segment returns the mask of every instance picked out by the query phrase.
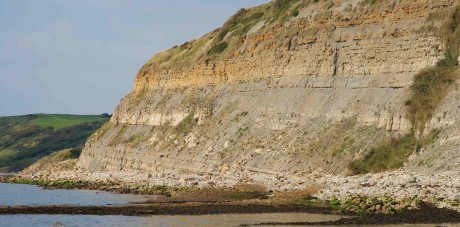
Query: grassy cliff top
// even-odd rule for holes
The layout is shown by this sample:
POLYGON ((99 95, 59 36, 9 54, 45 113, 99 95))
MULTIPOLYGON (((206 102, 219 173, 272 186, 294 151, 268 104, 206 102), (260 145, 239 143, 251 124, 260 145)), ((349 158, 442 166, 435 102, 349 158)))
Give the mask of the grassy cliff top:
POLYGON ((276 0, 271 2, 257 6, 245 9, 241 9, 227 20, 222 27, 215 30, 197 39, 185 43, 179 46, 175 46, 169 49, 159 53, 154 56, 144 65, 143 69, 153 67, 170 68, 187 66, 197 62, 205 62, 213 60, 227 58, 233 54, 244 39, 257 24, 263 27, 270 27, 280 25, 293 18, 298 16, 301 9, 311 4, 321 4, 319 0, 276 0))
MULTIPOLYGON (((317 28, 301 32, 294 26, 289 26, 289 23, 299 20, 307 20, 320 21, 326 19, 333 8, 338 6, 339 1, 333 0, 274 0, 268 3, 240 10, 233 15, 219 28, 198 38, 173 47, 169 49, 156 54, 141 68, 140 73, 146 72, 150 69, 159 70, 164 70, 182 68, 202 63, 210 63, 220 61, 224 61, 238 55, 240 49, 244 44, 246 39, 254 34, 261 34, 265 31, 275 28, 272 39, 279 40, 297 33, 306 33, 304 35, 311 33, 318 33, 317 28), (315 9, 313 14, 307 16, 304 9, 310 7, 315 9)), ((369 9, 378 9, 382 7, 388 7, 390 1, 386 0, 358 0, 358 8, 353 9, 363 12, 369 9)), ((351 11, 347 6, 343 11, 351 11)))

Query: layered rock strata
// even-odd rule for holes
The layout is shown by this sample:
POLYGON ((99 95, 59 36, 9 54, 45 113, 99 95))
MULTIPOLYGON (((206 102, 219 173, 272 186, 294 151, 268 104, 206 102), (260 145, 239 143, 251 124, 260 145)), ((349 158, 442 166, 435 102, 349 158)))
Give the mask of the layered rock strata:
MULTIPOLYGON (((344 172, 349 161, 363 156, 370 148, 389 136, 408 133, 412 125, 406 120, 404 103, 409 94, 409 87, 416 73, 443 58, 444 48, 443 40, 435 32, 458 2, 451 0, 413 0, 379 1, 373 4, 358 0, 334 0, 315 3, 307 0, 298 10, 298 17, 286 10, 287 19, 272 21, 262 16, 255 18, 251 28, 239 35, 231 31, 219 37, 219 30, 208 34, 199 39, 157 54, 139 71, 132 91, 119 104, 109 124, 105 126, 88 141, 78 163, 80 170, 93 172, 132 171, 172 180, 171 184, 188 181, 179 176, 194 176, 213 185, 213 180, 232 179, 227 183, 271 181, 263 179, 280 179, 284 176, 304 177, 314 172, 335 174, 344 172), (208 54, 217 42, 227 42, 229 47, 217 55, 208 54)), ((446 106, 446 113, 437 124, 457 125, 459 118, 446 106)), ((272 10, 270 3, 243 11, 272 10)), ((184 184, 198 184, 196 180, 184 184)))

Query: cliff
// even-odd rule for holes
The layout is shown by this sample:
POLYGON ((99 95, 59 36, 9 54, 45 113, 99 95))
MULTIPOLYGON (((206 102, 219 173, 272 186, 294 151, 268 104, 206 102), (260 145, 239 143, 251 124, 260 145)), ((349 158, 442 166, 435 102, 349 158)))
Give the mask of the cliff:
MULTIPOLYGON (((133 89, 120 103, 109 123, 89 139, 77 165, 82 170, 93 172, 136 172, 148 179, 164 179, 167 184, 199 184, 200 179, 210 180, 224 177, 227 181, 215 180, 215 184, 229 184, 233 182, 262 182, 268 184, 276 178, 282 186, 284 176, 302 177, 314 173, 346 173, 347 164, 366 155, 375 146, 386 139, 409 133, 412 127, 407 115, 405 102, 410 94, 410 87, 416 74, 444 58, 445 41, 437 32, 458 2, 454 0, 402 0, 382 1, 353 0, 297 1, 278 1, 239 11, 220 28, 197 39, 157 54, 142 67, 136 77, 133 89)), ((457 86, 442 103, 427 128, 444 128, 445 137, 436 139, 432 146, 424 151, 431 153, 411 158, 409 165, 415 168, 432 168, 419 163, 436 154, 436 160, 449 159, 460 160, 457 150, 460 134, 458 106, 459 95, 457 86)), ((453 168, 453 164, 430 164, 441 171, 453 168)))

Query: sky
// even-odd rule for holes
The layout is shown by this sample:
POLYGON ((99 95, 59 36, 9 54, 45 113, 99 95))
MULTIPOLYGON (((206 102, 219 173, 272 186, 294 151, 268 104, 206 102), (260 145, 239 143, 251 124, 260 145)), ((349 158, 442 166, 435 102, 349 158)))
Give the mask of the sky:
POLYGON ((0 116, 6 116, 39 113, 92 114, 112 113, 119 102, 132 88, 135 76, 142 65, 157 52, 196 38, 219 27, 234 13, 239 9, 269 2, 269 0, 56 0, 0 0, 0 116))

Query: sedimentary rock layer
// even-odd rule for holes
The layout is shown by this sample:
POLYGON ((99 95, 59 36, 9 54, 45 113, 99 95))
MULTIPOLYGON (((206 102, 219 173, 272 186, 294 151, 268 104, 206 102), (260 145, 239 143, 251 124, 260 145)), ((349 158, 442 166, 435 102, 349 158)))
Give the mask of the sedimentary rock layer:
MULTIPOLYGON (((434 64, 444 56, 444 41, 435 32, 457 3, 453 0, 414 0, 378 1, 374 4, 359 0, 331 1, 297 1, 282 19, 271 20, 265 16, 254 17, 251 28, 237 34, 236 30, 223 33, 224 28, 205 35, 201 38, 158 54, 142 67, 138 74, 132 92, 121 101, 110 122, 88 141, 78 164, 81 169, 92 171, 137 171, 159 173, 193 174, 210 178, 219 175, 242 181, 261 181, 253 176, 263 174, 274 177, 287 174, 301 176, 314 172, 342 173, 349 161, 361 157, 371 147, 390 135, 407 133, 411 126, 405 117, 405 103, 414 74, 434 64), (229 43, 228 48, 217 54, 210 54, 210 50, 219 42, 229 43), (298 10, 298 16, 293 16, 294 10, 298 10)), ((273 14, 271 2, 239 13, 268 12, 273 14)), ((457 118, 445 113, 442 121, 458 122, 457 118)))

